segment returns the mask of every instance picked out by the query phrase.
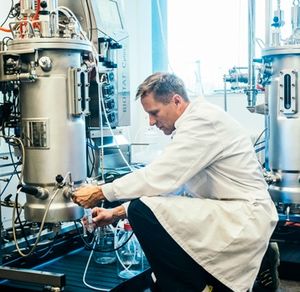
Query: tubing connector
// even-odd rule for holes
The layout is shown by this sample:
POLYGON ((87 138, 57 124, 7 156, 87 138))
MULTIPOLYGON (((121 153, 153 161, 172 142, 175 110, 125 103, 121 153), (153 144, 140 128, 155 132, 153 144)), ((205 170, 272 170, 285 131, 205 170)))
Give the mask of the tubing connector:
POLYGON ((27 194, 32 195, 36 198, 38 199, 45 200, 49 197, 49 192, 47 189, 40 187, 25 185, 19 184, 17 188, 19 189, 23 192, 27 194))

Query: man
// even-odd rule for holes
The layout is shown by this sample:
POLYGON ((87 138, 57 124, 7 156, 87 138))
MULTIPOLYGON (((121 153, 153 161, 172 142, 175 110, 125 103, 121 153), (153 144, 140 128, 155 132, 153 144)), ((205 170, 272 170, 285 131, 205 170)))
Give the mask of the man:
POLYGON ((163 153, 147 166, 101 187, 90 185, 79 189, 74 195, 74 202, 86 208, 95 206, 102 200, 130 202, 112 209, 93 208, 94 223, 98 226, 108 225, 118 219, 128 218, 156 277, 160 291, 208 291, 207 285, 212 285, 216 291, 246 291, 251 289, 259 270, 260 265, 278 218, 275 207, 270 197, 250 140, 238 123, 222 110, 200 98, 190 103, 183 81, 173 74, 165 73, 155 73, 147 78, 138 88, 137 97, 140 97, 143 108, 148 113, 150 125, 158 127, 167 135, 172 135, 172 140, 163 153))

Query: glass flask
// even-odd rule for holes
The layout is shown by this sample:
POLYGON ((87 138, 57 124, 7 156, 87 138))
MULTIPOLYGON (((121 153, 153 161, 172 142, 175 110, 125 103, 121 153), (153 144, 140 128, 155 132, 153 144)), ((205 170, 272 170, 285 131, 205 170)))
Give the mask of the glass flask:
POLYGON ((118 276, 124 279, 128 279, 140 273, 144 270, 144 254, 140 245, 129 223, 124 223, 124 229, 119 231, 118 236, 117 246, 125 245, 118 249, 117 249, 116 253, 118 261, 117 264, 117 268, 118 276))
POLYGON ((96 241, 94 253, 94 259, 96 263, 101 264, 110 264, 116 261, 116 254, 114 250, 114 231, 112 226, 108 225, 103 227, 98 227, 96 231, 96 241))

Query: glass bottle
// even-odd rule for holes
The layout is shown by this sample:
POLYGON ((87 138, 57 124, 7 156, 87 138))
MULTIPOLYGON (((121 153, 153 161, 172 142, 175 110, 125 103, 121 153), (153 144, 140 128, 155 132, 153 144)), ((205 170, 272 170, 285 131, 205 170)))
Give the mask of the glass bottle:
POLYGON ((103 227, 98 227, 96 231, 96 241, 94 253, 94 259, 96 263, 101 264, 110 264, 116 261, 116 255, 114 249, 114 231, 112 226, 108 225, 103 227))
POLYGON ((123 230, 119 231, 118 235, 118 239, 117 246, 125 245, 116 251, 118 261, 117 264, 117 268, 118 276, 124 279, 128 279, 142 272, 144 268, 144 255, 141 247, 129 223, 125 223, 123 230))

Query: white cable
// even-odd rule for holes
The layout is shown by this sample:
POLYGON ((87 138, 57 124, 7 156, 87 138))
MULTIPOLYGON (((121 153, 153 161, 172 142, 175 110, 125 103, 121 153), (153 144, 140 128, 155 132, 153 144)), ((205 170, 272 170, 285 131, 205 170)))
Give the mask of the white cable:
MULTIPOLYGON (((120 145, 118 143, 117 139, 115 138, 115 134, 114 134, 109 121, 106 111, 104 110, 103 112, 110 132, 118 147, 117 148, 120 155, 128 168, 132 171, 133 171, 133 169, 124 156, 121 150, 120 149, 120 145)), ((103 108, 104 109, 105 109, 104 98, 102 92, 102 90, 100 90, 100 98, 103 108)), ((103 148, 103 145, 102 146, 103 148)))
MULTIPOLYGON (((58 193, 59 189, 57 189, 54 193, 49 201, 47 206, 43 217, 42 220, 38 235, 37 236, 34 246, 32 248, 29 253, 25 254, 23 253, 19 247, 16 236, 15 219, 15 214, 17 206, 16 207, 16 202, 15 200, 13 211, 12 222, 13 236, 16 247, 17 250, 22 257, 26 257, 32 254, 36 248, 41 236, 48 212, 52 203, 54 199, 58 193)), ((21 188, 20 187, 17 191, 17 196, 21 190, 21 188)))
POLYGON ((76 21, 79 27, 81 35, 85 41, 89 42, 91 44, 93 51, 93 56, 94 60, 97 60, 98 58, 98 53, 96 48, 92 41, 90 41, 86 34, 87 33, 83 30, 81 25, 78 19, 74 13, 68 8, 64 6, 59 6, 58 8, 58 12, 59 11, 66 15, 67 17, 72 18, 76 21))
MULTIPOLYGON (((124 269, 125 270, 132 274, 134 277, 134 273, 131 273, 133 272, 129 270, 134 262, 135 259, 137 255, 137 249, 134 242, 131 237, 126 244, 128 244, 132 243, 134 246, 134 255, 131 264, 126 266, 120 257, 119 253, 118 252, 118 247, 122 245, 128 238, 128 237, 124 239, 122 238, 125 236, 125 232, 123 235, 120 240, 119 237, 118 239, 120 231, 122 231, 125 229, 119 227, 121 221, 122 224, 124 222, 121 220, 119 220, 115 229, 114 230, 114 241, 116 256, 118 260, 124 269)), ((131 236, 135 236, 134 234, 131 236)))
MULTIPOLYGON (((12 222, 13 236, 17 251, 18 251, 21 256, 26 257, 32 254, 36 248, 38 243, 39 243, 40 238, 46 219, 48 212, 53 201, 57 195, 59 190, 60 190, 58 187, 50 199, 48 203, 43 217, 41 223, 39 231, 34 245, 28 254, 24 254, 19 247, 16 236, 15 220, 15 216, 16 208, 18 208, 18 206, 16 204, 16 200, 15 200, 13 209, 12 222)), ((63 180, 63 182, 65 182, 67 177, 70 173, 68 171, 63 180)), ((17 191, 17 197, 21 190, 21 186, 17 191)))
MULTIPOLYGON (((104 134, 103 131, 103 127, 102 112, 103 112, 106 121, 110 132, 113 139, 117 145, 117 149, 120 155, 128 168, 132 171, 134 170, 128 162, 124 156, 120 148, 120 146, 111 127, 106 111, 102 111, 102 107, 105 109, 104 99, 103 95, 102 88, 103 83, 105 83, 104 79, 106 75, 107 74, 103 74, 100 81, 99 82, 99 88, 98 93, 100 97, 100 100, 101 104, 99 104, 99 121, 101 145, 100 144, 101 152, 100 156, 101 166, 101 171, 103 175, 104 173, 104 143, 103 138, 104 134)), ((99 80, 97 76, 97 80, 99 80)))
MULTIPOLYGON (((100 102, 99 105, 99 112, 100 134, 100 138, 101 144, 100 142, 101 147, 100 151, 100 155, 101 171, 102 179, 104 182, 104 136, 103 127, 102 110, 102 106, 100 102)), ((101 77, 99 84, 98 91, 99 89, 98 93, 100 97, 100 100, 102 97, 102 86, 105 81, 104 80, 104 79, 106 75, 103 74, 101 77)), ((99 76, 97 73, 96 75, 99 77, 99 76)), ((103 108, 105 109, 105 107, 103 108)), ((105 110, 103 111, 105 112, 105 110)))
POLYGON ((81 34, 84 39, 85 40, 90 42, 87 36, 86 37, 86 33, 83 30, 81 25, 75 14, 68 8, 64 6, 59 6, 58 9, 58 11, 66 15, 67 17, 72 18, 75 20, 79 27, 80 31, 81 34))
MULTIPOLYGON (((103 288, 99 288, 91 285, 87 283, 86 278, 87 273, 90 262, 94 252, 95 247, 97 242, 97 238, 96 238, 94 243, 90 254, 84 271, 83 278, 83 283, 88 287, 95 290, 100 291, 110 291, 110 289, 103 288)), ((115 234, 114 228, 111 224, 109 225, 108 225, 112 230, 115 234)))
MULTIPOLYGON (((101 75, 101 79, 99 82, 99 78, 98 74, 96 74, 96 78, 99 83, 99 97, 100 95, 101 104, 99 104, 99 116, 101 147, 100 159, 101 165, 101 169, 102 177, 104 174, 104 149, 103 130, 102 109, 101 105, 102 103, 103 109, 106 109, 105 108, 104 100, 103 96, 102 91, 102 86, 104 82, 103 78, 107 75, 105 74, 101 75)), ((58 10, 64 14, 68 17, 71 17, 75 19, 85 40, 90 42, 92 46, 94 55, 93 54, 94 60, 97 60, 97 56, 98 54, 96 49, 94 45, 87 37, 81 27, 80 23, 74 13, 68 8, 64 6, 60 6, 59 5, 58 10)), ((120 145, 118 143, 114 133, 113 132, 105 110, 104 110, 103 111, 107 124, 112 136, 116 143, 118 147, 118 151, 120 154, 127 167, 133 172, 133 168, 131 167, 120 149, 120 145)))
POLYGON ((98 291, 109 291, 112 289, 99 288, 91 285, 86 282, 86 276, 87 272, 92 256, 94 252, 95 244, 96 246, 96 241, 95 241, 92 249, 87 262, 84 272, 83 277, 83 281, 84 285, 85 285, 90 288, 98 291))

